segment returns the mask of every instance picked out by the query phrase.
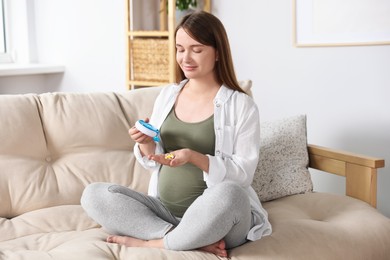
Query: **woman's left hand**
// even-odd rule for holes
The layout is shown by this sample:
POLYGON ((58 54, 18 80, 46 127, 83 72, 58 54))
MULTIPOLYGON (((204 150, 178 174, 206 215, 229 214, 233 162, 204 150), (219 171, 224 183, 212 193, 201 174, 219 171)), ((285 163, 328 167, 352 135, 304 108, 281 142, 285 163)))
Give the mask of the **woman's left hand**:
POLYGON ((148 159, 153 160, 163 165, 172 166, 170 167, 175 167, 183 165, 189 162, 190 161, 191 151, 190 149, 182 149, 174 151, 166 154, 160 154, 150 155, 148 159))

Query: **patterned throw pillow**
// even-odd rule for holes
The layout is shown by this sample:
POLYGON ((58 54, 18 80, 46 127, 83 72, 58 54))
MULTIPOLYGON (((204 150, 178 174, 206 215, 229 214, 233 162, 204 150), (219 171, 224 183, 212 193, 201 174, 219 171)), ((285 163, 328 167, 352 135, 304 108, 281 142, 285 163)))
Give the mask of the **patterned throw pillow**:
POLYGON ((313 186, 308 167, 309 160, 307 148, 306 123, 306 115, 297 115, 281 120, 261 123, 260 138, 261 142, 260 153, 260 159, 257 167, 252 185, 262 202, 268 201, 290 195, 308 192, 313 190, 313 186))

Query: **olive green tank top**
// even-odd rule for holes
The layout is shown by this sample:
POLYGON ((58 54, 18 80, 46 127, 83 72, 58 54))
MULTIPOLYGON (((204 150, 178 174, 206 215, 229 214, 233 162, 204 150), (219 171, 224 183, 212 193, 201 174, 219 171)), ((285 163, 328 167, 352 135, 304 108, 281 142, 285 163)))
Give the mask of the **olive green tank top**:
MULTIPOLYGON (((196 198, 202 194, 207 187, 203 177, 203 171, 192 164, 188 163, 178 167, 162 166, 159 176, 158 188, 161 202, 177 217, 182 217, 184 213, 196 198)), ((214 155, 215 143, 214 120, 214 115, 203 121, 195 123, 187 123, 182 121, 177 118, 173 108, 172 110, 162 125, 160 131, 161 137, 164 144, 165 152, 168 152, 184 148, 188 148, 203 154, 207 154, 214 155)))

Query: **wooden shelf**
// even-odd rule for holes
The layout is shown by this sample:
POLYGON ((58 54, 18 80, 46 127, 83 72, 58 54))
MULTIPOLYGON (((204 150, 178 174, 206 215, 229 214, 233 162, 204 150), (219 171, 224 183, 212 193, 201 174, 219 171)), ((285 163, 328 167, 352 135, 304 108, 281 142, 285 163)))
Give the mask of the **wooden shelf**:
POLYGON ((167 82, 149 81, 128 81, 128 84, 131 85, 147 87, 150 86, 160 86, 165 84, 167 82))
POLYGON ((128 36, 141 37, 167 37, 169 36, 169 32, 167 31, 129 31, 128 34, 128 36))

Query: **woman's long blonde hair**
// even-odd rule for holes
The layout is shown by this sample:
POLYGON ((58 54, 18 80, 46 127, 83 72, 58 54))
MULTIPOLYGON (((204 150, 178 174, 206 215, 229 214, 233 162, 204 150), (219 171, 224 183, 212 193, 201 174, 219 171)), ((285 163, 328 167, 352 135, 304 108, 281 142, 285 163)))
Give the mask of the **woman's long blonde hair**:
MULTIPOLYGON (((219 19, 210 13, 203 11, 197 11, 184 16, 180 23, 178 24, 175 33, 175 37, 178 30, 181 28, 195 40, 205 45, 214 47, 218 54, 218 60, 215 65, 216 76, 219 84, 223 84, 232 89, 245 93, 240 86, 237 80, 233 64, 230 47, 226 31, 223 25, 219 19)), ((176 64, 176 81, 178 83, 186 78, 183 72, 178 64, 176 64)))

